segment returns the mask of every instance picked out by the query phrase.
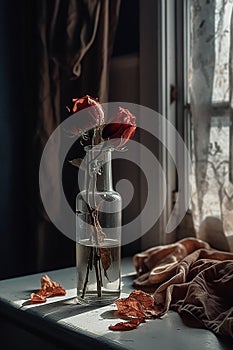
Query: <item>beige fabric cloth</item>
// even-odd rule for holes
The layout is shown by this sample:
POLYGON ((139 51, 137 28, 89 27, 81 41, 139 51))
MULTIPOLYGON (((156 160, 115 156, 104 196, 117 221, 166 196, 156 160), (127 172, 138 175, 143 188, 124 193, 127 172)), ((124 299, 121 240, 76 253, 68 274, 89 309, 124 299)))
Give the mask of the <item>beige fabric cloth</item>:
POLYGON ((169 308, 177 311, 188 325, 195 327, 205 327, 216 333, 233 336, 233 254, 221 251, 213 250, 206 242, 193 238, 188 238, 173 244, 152 248, 133 257, 133 260, 138 276, 135 282, 135 286, 155 291, 153 295, 156 307, 160 312, 161 316, 165 314, 169 308))

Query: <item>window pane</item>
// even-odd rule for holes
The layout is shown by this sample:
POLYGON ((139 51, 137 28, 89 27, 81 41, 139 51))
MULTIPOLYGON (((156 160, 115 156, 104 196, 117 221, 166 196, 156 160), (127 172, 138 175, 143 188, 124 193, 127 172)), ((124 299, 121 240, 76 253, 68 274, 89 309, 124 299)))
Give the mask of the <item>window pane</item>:
POLYGON ((229 99, 232 98, 232 54, 233 32, 232 21, 233 1, 225 0, 208 1, 204 0, 189 0, 190 14, 188 26, 189 47, 190 51, 189 60, 189 77, 190 107, 192 126, 192 136, 193 165, 191 177, 192 197, 192 216, 196 231, 201 239, 208 239, 215 242, 217 247, 219 242, 223 245, 227 242, 225 249, 233 249, 233 205, 232 196, 233 192, 232 173, 232 104, 229 99))
MULTIPOLYGON (((207 37, 207 41, 215 40, 215 65, 213 86, 212 99, 213 103, 225 103, 229 101, 229 66, 230 44, 230 25, 231 17, 233 6, 233 0, 215 0, 215 32, 214 39, 211 33, 206 33, 207 37)), ((190 39, 190 29, 191 21, 190 17, 189 17, 191 13, 190 9, 192 5, 193 11, 198 13, 200 10, 200 3, 190 0, 189 3, 187 23, 188 31, 189 35, 187 37, 187 49, 189 60, 192 49, 190 39)), ((198 35, 202 35, 202 33, 205 29, 205 20, 202 20, 199 25, 198 35)), ((190 102, 190 96, 188 90, 188 95, 187 102, 190 102)), ((188 61, 188 66, 190 64, 188 61)))
POLYGON ((206 216, 212 216, 216 217, 221 218, 222 195, 221 191, 224 184, 228 181, 229 173, 229 160, 230 156, 229 152, 230 148, 230 118, 221 116, 219 117, 212 117, 211 122, 209 140, 209 145, 207 163, 207 170, 206 181, 208 184, 208 189, 207 189, 203 199, 203 210, 206 216))
POLYGON ((215 103, 225 102, 229 101, 229 63, 230 41, 230 24, 231 16, 233 5, 233 1, 220 0, 216 0, 215 21, 215 65, 214 84, 213 88, 212 101, 215 103))

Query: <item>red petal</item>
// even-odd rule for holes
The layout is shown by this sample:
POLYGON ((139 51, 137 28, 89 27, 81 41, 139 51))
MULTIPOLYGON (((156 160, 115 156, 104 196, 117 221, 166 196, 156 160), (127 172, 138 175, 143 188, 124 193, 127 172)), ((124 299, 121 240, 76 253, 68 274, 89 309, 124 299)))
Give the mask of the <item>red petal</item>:
POLYGON ((126 298, 120 299, 116 301, 116 304, 118 308, 118 312, 123 315, 132 317, 133 316, 135 317, 146 318, 146 316, 143 311, 143 309, 141 305, 136 299, 130 297, 126 298))
POLYGON ((111 118, 108 123, 104 126, 102 134, 103 139, 107 140, 107 138, 111 140, 115 138, 124 139, 119 144, 119 141, 115 141, 115 143, 118 142, 118 145, 116 143, 116 146, 120 146, 124 145, 128 140, 132 138, 135 132, 136 128, 136 120, 135 116, 133 116, 130 111, 119 106, 119 110, 118 113, 111 118))
POLYGON ((72 108, 72 112, 75 113, 84 109, 91 107, 90 111, 89 112, 86 116, 83 116, 86 120, 82 122, 79 126, 82 126, 81 129, 90 129, 93 127, 100 125, 104 123, 104 112, 102 107, 97 98, 93 98, 88 95, 85 96, 80 98, 75 98, 71 100, 74 104, 72 108))
POLYGON ((50 279, 51 278, 47 275, 44 275, 41 279, 41 289, 35 293, 32 293, 30 303, 41 303, 46 301, 46 298, 56 296, 62 296, 66 295, 66 292, 64 288, 58 283, 50 279))
POLYGON ((137 328, 140 323, 144 323, 146 321, 143 319, 137 318, 133 318, 129 321, 125 322, 120 322, 114 325, 110 325, 109 328, 109 330, 116 331, 128 331, 137 328))
POLYGON ((154 306, 154 300, 152 296, 151 295, 140 290, 134 290, 130 295, 131 298, 134 298, 139 301, 144 308, 145 308, 149 307, 154 306))
POLYGON ((45 297, 41 295, 36 293, 32 293, 31 295, 30 304, 41 303, 42 303, 46 302, 46 298, 45 297))
POLYGON ((132 317, 132 316, 141 318, 145 318, 145 319, 159 316, 159 315, 161 311, 157 306, 155 307, 153 298, 151 295, 140 290, 136 291, 134 291, 130 294, 128 298, 125 298, 119 299, 115 302, 117 306, 118 310, 118 313, 123 317, 132 317))

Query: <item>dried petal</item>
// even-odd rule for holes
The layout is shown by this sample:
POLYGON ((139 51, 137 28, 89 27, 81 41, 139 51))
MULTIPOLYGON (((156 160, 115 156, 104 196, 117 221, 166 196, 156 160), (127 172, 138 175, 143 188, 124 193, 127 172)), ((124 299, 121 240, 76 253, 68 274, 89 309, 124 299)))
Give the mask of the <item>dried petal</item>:
POLYGON ((119 107, 119 110, 117 114, 111 118, 107 124, 103 127, 102 136, 104 140, 110 140, 110 142, 114 145, 112 146, 119 147, 119 148, 126 144, 127 141, 131 139, 134 135, 136 130, 136 118, 128 110, 121 107, 119 107))
POLYGON ((46 298, 56 296, 64 296, 66 293, 65 289, 58 283, 54 281, 52 281, 48 275, 44 275, 41 279, 41 289, 35 293, 32 293, 31 296, 30 303, 32 304, 37 303, 41 303, 46 301, 46 298))
POLYGON ((81 133, 85 130, 91 129, 101 125, 104 123, 104 112, 102 107, 97 98, 94 98, 90 96, 87 95, 80 98, 76 98, 72 99, 73 105, 73 107, 66 109, 70 110, 74 113, 78 112, 87 108, 88 108, 87 113, 83 113, 79 115, 78 116, 78 128, 74 125, 71 130, 72 134, 76 135, 81 133))
POLYGON ((109 330, 116 331, 128 331, 137 328, 140 323, 144 323, 146 321, 143 319, 137 318, 133 318, 129 321, 125 322, 120 322, 114 325, 110 325, 109 328, 109 330))
POLYGON ((108 278, 107 275, 107 271, 109 267, 110 267, 112 262, 111 253, 109 249, 107 248, 100 248, 100 256, 102 264, 104 271, 105 276, 108 278))
POLYGON ((132 298, 129 296, 128 298, 124 298, 120 299, 115 302, 118 308, 119 315, 120 314, 121 314, 125 316, 135 317, 146 318, 146 316, 143 311, 142 305, 136 299, 132 298))
POLYGON ((44 297, 44 296, 37 293, 32 293, 31 295, 30 304, 38 303, 42 303, 46 302, 46 297, 44 297))
POLYGON ((121 317, 137 317, 146 319, 159 316, 160 311, 157 306, 155 307, 153 298, 151 295, 140 290, 136 291, 134 291, 126 298, 119 299, 115 302, 117 306, 118 310, 118 314, 119 313, 121 317))
POLYGON ((153 296, 140 290, 134 290, 130 295, 131 298, 134 298, 139 301, 144 308, 153 307, 154 305, 154 301, 153 296))

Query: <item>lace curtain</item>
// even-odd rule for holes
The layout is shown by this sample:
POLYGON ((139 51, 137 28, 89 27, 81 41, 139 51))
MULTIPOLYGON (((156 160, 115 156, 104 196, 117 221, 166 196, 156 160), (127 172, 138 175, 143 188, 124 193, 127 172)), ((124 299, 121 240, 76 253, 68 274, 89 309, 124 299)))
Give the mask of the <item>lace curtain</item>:
POLYGON ((189 88, 193 133, 193 165, 191 182, 192 186, 192 210, 194 224, 198 237, 207 241, 215 248, 233 251, 233 169, 232 165, 233 149, 232 123, 233 119, 233 96, 232 92, 233 76, 233 19, 232 15, 233 1, 229 0, 190 0, 190 7, 190 57, 189 88))

